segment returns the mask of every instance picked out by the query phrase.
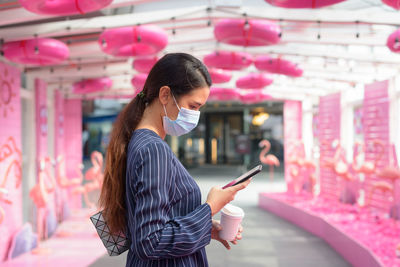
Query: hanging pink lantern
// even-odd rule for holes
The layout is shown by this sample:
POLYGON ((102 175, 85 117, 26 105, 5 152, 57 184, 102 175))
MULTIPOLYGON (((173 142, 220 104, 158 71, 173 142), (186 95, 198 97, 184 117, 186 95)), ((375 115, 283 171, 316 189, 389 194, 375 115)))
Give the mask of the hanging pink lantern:
POLYGON ((224 19, 219 21, 216 25, 214 29, 214 34, 216 38, 220 42, 225 43, 233 45, 246 46, 263 46, 277 44, 280 40, 281 32, 280 27, 276 24, 272 22, 264 20, 256 20, 234 19, 224 19))
POLYGON ((109 5, 114 0, 19 0, 19 3, 26 9, 31 12, 44 15, 62 15, 83 14, 99 10, 109 5))
POLYGON ((99 43, 102 51, 108 54, 125 57, 130 56, 143 56, 156 54, 166 47, 168 43, 168 37, 166 32, 161 28, 155 25, 139 25, 141 26, 127 27, 106 30, 99 36, 99 43))
POLYGON ((252 62, 252 58, 250 54, 242 52, 217 51, 212 53, 205 56, 204 58, 204 62, 207 66, 217 68, 229 70, 239 70, 248 67, 252 62))
POLYGON ((400 51, 400 30, 396 30, 396 31, 389 35, 388 39, 387 40, 387 45, 389 49, 393 52, 399 53, 400 51))
POLYGON ((133 68, 137 71, 143 73, 149 73, 151 69, 158 60, 158 57, 156 56, 152 57, 147 57, 135 59, 133 62, 133 68))
POLYGON ((248 91, 240 96, 240 99, 243 104, 252 104, 261 102, 272 99, 272 97, 268 94, 258 90, 250 91, 248 91))
POLYGON ((112 85, 112 81, 110 78, 106 77, 101 77, 103 78, 88 79, 78 82, 73 85, 73 89, 72 92, 76 94, 83 94, 92 93, 96 92, 103 91, 110 89, 112 85))
POLYGON ((257 69, 263 71, 267 71, 271 73, 281 74, 294 77, 298 77, 302 76, 303 72, 303 70, 298 67, 295 63, 279 58, 272 58, 268 56, 261 56, 257 57, 254 63, 257 69))
POLYGON ((285 8, 319 8, 332 5, 338 3, 345 1, 346 0, 264 0, 267 2, 272 5, 285 8))
POLYGON ((273 82, 273 79, 265 75, 258 73, 252 73, 240 78, 236 81, 236 85, 238 88, 245 89, 261 89, 269 85, 273 82))
POLYGON ((210 91, 210 94, 208 100, 213 101, 232 101, 239 100, 240 96, 240 94, 237 89, 229 88, 220 88, 212 87, 210 91))
POLYGON ((134 76, 131 80, 132 85, 133 85, 136 90, 137 91, 141 91, 143 88, 146 81, 148 75, 143 73, 139 73, 135 75, 134 76))
POLYGON ((219 69, 217 69, 211 68, 213 69, 209 69, 209 71, 213 85, 214 84, 229 82, 232 76, 232 75, 230 72, 219 69))
POLYGON ((45 38, 36 38, 34 39, 24 40, 20 41, 8 42, 3 44, 3 48, 4 56, 9 60, 16 63, 35 66, 41 66, 57 64, 63 61, 69 57, 69 49, 67 45, 62 42, 58 40, 45 38))
POLYGON ((398 0, 382 0, 383 3, 389 6, 390 6, 395 9, 399 10, 400 8, 400 1, 398 0))

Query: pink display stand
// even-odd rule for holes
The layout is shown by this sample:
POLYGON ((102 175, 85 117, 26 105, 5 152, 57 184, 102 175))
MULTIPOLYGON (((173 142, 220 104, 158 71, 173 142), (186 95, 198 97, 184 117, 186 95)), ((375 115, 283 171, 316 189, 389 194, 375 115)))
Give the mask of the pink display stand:
POLYGON ((340 141, 340 120, 341 114, 340 97, 340 93, 324 96, 320 98, 318 123, 319 121, 318 129, 320 148, 320 192, 324 197, 331 198, 336 200, 339 199, 340 187, 339 189, 337 177, 330 167, 327 166, 327 162, 332 162, 336 149, 332 144, 335 139, 340 141))
POLYGON ((0 101, 0 190, 0 216, 4 215, 0 224, 0 263, 6 258, 8 249, 13 235, 22 225, 23 221, 21 179, 21 167, 22 163, 21 146, 21 112, 20 89, 20 74, 19 70, 0 62, 0 84, 1 88, 0 101), (3 194, 4 190, 8 192, 6 195, 3 194), (10 205, 9 201, 13 202, 10 205))
MULTIPOLYGON (((76 166, 82 163, 82 114, 81 99, 65 99, 64 102, 64 144, 66 164, 66 177, 76 177, 76 166)), ((73 195, 70 191, 69 193, 69 203, 71 206, 71 208, 81 208, 81 196, 77 195, 73 195)))
POLYGON ((290 171, 291 164, 288 161, 294 148, 293 146, 296 142, 302 138, 302 103, 299 101, 285 101, 284 106, 284 143, 285 151, 284 149, 285 169, 285 179, 287 186, 287 191, 291 193, 295 193, 295 187, 297 180, 301 179, 301 177, 294 177, 290 171))
MULTIPOLYGON (((380 170, 389 165, 389 149, 390 145, 389 132, 389 110, 388 81, 381 82, 378 82, 365 86, 364 96, 363 115, 364 143, 366 147, 365 156, 365 160, 368 161, 375 162, 378 157, 380 157, 376 164, 376 170, 380 170), (385 149, 382 155, 374 149, 374 140, 378 140, 383 143, 385 149)), ((371 197, 370 205, 388 213, 391 203, 390 199, 391 195, 377 189, 371 197)), ((365 186, 366 192, 371 192, 374 183, 381 181, 391 182, 390 180, 381 178, 374 174, 366 175, 365 186)))
MULTIPOLYGON (((259 198, 259 206, 263 209, 273 213, 289 221, 315 235, 323 239, 349 262, 356 267, 381 267, 385 266, 383 262, 364 244, 360 242, 356 239, 351 237, 348 232, 349 226, 340 228, 340 223, 336 224, 329 216, 325 217, 315 212, 310 211, 302 207, 307 204, 307 200, 302 200, 300 196, 298 199, 293 199, 285 194, 274 194, 260 193, 259 198)), ((346 214, 340 219, 343 219, 342 224, 346 221, 346 214)), ((396 264, 396 258, 394 258, 389 262, 396 264)), ((398 265, 386 265, 389 266, 400 266, 398 265)), ((336 203, 336 205, 342 205, 344 204, 336 203)))

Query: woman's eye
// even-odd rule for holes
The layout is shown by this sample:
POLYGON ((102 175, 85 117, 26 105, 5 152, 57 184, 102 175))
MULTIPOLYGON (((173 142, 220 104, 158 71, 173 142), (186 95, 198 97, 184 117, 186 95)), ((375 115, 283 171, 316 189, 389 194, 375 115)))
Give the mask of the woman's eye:
POLYGON ((194 110, 192 109, 196 109, 196 106, 191 105, 190 108, 190 109, 194 110))

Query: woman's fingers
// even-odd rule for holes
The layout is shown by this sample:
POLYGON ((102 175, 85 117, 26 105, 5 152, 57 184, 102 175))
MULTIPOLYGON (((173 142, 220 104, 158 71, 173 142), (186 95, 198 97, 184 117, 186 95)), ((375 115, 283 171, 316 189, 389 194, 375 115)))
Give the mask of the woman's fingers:
POLYGON ((239 231, 239 233, 243 232, 243 228, 241 224, 239 227, 238 233, 239 231))
POLYGON ((251 181, 251 178, 246 181, 237 185, 230 187, 229 189, 235 192, 239 191, 247 187, 251 181))
POLYGON ((231 247, 230 247, 229 243, 225 240, 219 240, 229 251, 231 247))

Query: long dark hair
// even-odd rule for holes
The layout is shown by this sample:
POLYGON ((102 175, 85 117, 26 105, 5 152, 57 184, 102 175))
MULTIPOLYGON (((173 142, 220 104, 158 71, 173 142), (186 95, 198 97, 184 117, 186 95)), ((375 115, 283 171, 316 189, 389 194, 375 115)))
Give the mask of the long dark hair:
POLYGON ((170 53, 161 58, 152 68, 145 83, 142 93, 142 97, 138 95, 121 111, 114 125, 111 133, 106 155, 106 163, 104 175, 104 179, 99 200, 99 204, 103 211, 103 215, 112 233, 126 230, 126 210, 125 197, 126 191, 125 186, 127 154, 127 147, 133 132, 141 120, 147 103, 151 103, 158 98, 161 86, 169 86, 174 96, 178 98, 197 88, 211 86, 211 79, 207 69, 201 61, 191 55, 183 53, 170 53))

